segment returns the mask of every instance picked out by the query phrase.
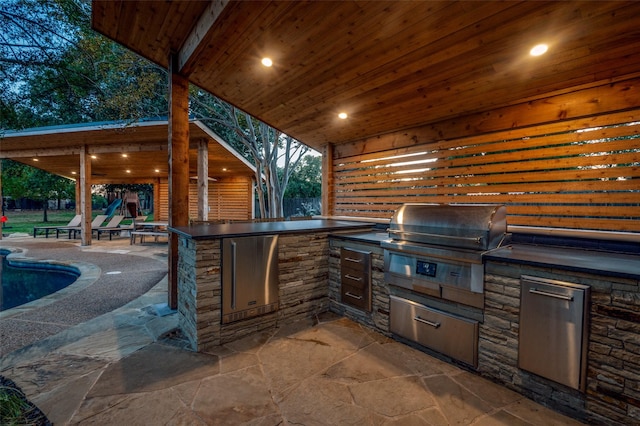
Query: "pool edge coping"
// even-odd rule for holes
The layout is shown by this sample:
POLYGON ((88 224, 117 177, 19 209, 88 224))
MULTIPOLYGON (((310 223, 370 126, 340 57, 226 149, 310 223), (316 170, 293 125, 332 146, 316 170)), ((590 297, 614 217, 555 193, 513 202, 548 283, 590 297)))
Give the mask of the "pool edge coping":
POLYGON ((58 291, 36 300, 15 307, 4 311, 0 311, 0 320, 9 318, 44 307, 78 292, 86 288, 94 283, 100 278, 102 271, 98 266, 87 262, 76 261, 70 262, 48 259, 41 259, 29 258, 26 255, 29 250, 15 247, 2 247, 2 249, 10 252, 6 258, 15 258, 36 263, 44 263, 76 268, 80 274, 76 280, 68 286, 58 291))

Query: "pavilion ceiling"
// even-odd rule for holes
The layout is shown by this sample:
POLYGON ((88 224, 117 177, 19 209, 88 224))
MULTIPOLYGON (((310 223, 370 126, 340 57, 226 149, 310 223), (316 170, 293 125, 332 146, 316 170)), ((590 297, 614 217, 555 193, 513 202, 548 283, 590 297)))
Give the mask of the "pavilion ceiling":
MULTIPOLYGON (((169 170, 168 151, 168 125, 166 121, 124 125, 120 124, 108 125, 63 126, 6 133, 0 141, 0 158, 8 158, 75 180, 80 174, 80 151, 86 146, 87 152, 93 157, 91 161, 91 182, 95 184, 116 183, 149 183, 161 178, 167 178, 169 170)), ((189 153, 190 176, 197 176, 197 148, 199 140, 208 140, 209 177, 215 179, 236 176, 254 176, 254 170, 247 161, 240 158, 236 152, 203 125, 197 122, 190 122, 190 144, 189 153)))
POLYGON ((640 2, 504 1, 310 1, 115 1, 93 0, 93 28, 165 68, 171 51, 177 53, 180 72, 190 81, 318 150, 328 142, 339 144, 422 125, 427 125, 577 90, 640 75, 640 2), (549 51, 541 57, 529 56, 530 47, 541 42, 549 44, 549 51), (270 57, 274 64, 270 69, 259 64, 262 57, 270 57), (347 112, 348 119, 338 119, 338 112, 347 112))

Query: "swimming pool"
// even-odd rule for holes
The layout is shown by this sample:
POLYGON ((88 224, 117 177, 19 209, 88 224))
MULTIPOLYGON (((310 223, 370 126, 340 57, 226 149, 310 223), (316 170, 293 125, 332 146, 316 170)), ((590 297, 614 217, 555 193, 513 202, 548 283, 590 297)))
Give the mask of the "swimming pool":
POLYGON ((56 292, 68 286, 77 280, 81 273, 76 267, 52 263, 18 259, 7 259, 9 251, 0 249, 0 280, 2 284, 2 293, 0 293, 0 311, 4 311, 30 302, 56 292))

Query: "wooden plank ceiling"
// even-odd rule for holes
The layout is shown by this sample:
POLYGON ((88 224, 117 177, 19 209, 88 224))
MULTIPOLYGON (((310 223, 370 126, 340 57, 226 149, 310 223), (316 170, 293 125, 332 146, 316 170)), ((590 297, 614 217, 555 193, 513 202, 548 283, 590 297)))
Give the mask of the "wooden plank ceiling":
POLYGON ((346 143, 417 126, 427 125, 587 87, 640 75, 640 2, 592 1, 511 2, 479 1, 229 1, 93 1, 93 25, 96 30, 166 68, 170 51, 179 54, 181 71, 190 81, 318 150, 327 143, 346 143), (530 47, 541 42, 549 44, 549 53, 537 58, 529 55, 530 47), (270 57, 275 64, 268 69, 260 64, 261 57, 270 57), (338 119, 338 112, 348 112, 347 120, 338 119))
MULTIPOLYGON (((0 158, 8 158, 75 180, 79 175, 81 146, 87 146, 88 153, 95 157, 91 160, 91 184, 122 183, 149 183, 168 176, 168 121, 158 121, 128 124, 99 124, 55 127, 6 133, 0 141, 0 158)), ((239 158, 238 154, 199 122, 190 122, 190 146, 189 153, 190 176, 197 177, 197 145, 199 140, 208 140, 209 177, 216 179, 235 176, 254 176, 254 169, 246 160, 239 158)))

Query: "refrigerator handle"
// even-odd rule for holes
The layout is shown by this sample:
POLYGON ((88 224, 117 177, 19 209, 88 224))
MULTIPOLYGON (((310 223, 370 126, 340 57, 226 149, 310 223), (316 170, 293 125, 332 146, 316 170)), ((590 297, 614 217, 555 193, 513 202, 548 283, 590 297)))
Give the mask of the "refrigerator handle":
POLYGON ((236 276, 237 258, 236 254, 237 250, 237 246, 236 242, 232 240, 231 243, 231 264, 232 262, 231 269, 231 308, 236 310, 236 276))

